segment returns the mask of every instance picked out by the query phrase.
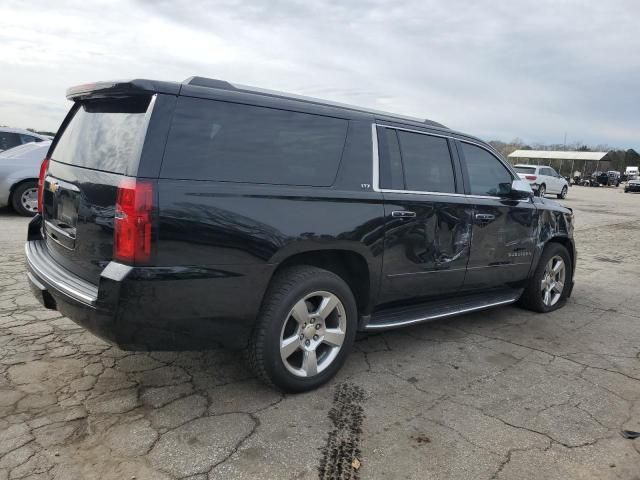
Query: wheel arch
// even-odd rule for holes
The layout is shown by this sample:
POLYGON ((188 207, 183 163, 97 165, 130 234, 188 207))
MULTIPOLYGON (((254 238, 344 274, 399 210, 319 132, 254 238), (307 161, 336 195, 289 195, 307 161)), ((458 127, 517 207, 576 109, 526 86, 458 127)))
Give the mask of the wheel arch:
POLYGON ((13 197, 13 195, 16 189, 21 185, 28 182, 33 182, 38 183, 38 178, 23 178, 13 183, 10 188, 9 193, 9 202, 11 202, 13 197))
POLYGON ((372 306, 373 295, 378 279, 377 275, 373 275, 370 263, 363 254, 350 249, 330 248, 326 249, 315 249, 296 252, 280 259, 269 280, 270 283, 276 274, 289 267, 299 265, 309 265, 328 270, 342 278, 348 285, 355 297, 359 316, 370 313, 372 306))
POLYGON ((562 245, 566 248, 569 253, 572 264, 572 273, 575 269, 575 246, 573 241, 567 236, 563 236, 557 235, 559 236, 554 236, 548 239, 545 245, 552 243, 557 243, 562 245))

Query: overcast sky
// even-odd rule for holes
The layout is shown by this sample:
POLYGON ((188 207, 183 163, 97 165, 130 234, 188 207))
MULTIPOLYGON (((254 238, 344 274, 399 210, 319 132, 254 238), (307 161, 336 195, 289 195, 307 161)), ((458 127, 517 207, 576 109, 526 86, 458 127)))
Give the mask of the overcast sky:
POLYGON ((448 126, 489 139, 511 140, 517 136, 528 142, 562 143, 566 131, 568 143, 581 142, 640 149, 640 1, 513 0, 509 1, 449 0, 388 1, 362 0, 327 1, 273 0, 260 2, 184 0, 151 1, 3 0, 0 4, 0 124, 55 131, 70 105, 64 98, 66 87, 99 79, 146 78, 181 81, 194 74, 312 96, 436 120, 448 126))

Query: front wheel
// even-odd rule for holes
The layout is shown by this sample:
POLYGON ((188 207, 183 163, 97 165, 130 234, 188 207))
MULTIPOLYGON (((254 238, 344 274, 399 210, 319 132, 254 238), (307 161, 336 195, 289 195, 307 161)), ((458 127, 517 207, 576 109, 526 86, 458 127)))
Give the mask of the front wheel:
POLYGON ((572 280, 572 268, 570 255, 565 247, 558 243, 553 242, 547 244, 542 254, 537 267, 526 288, 520 300, 522 306, 538 312, 549 312, 560 308, 564 303, 568 294, 572 280))
POLYGON ((567 186, 564 186, 561 191, 561 193, 556 196, 560 199, 565 199, 567 195, 568 190, 567 186))
POLYGON ((342 278, 326 270, 310 266, 295 266, 278 273, 267 291, 260 314, 247 348, 247 356, 251 367, 262 380, 285 391, 300 392, 317 388, 335 375, 344 362, 354 342, 357 328, 357 308, 353 294, 342 278))

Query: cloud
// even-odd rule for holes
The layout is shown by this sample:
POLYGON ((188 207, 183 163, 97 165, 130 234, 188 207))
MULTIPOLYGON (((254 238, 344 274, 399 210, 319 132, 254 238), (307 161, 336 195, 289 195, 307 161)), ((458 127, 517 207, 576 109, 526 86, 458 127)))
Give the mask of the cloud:
POLYGON ((251 2, 231 0, 212 2, 202 0, 79 2, 62 0, 58 2, 4 2, 0 9, 0 123, 51 129, 60 122, 67 107, 63 92, 70 85, 103 79, 138 77, 180 80, 195 74, 433 119, 451 127, 487 138, 560 142, 566 131, 568 140, 640 149, 640 89, 636 88, 640 72, 640 41, 635 22, 640 14, 640 4, 634 1, 591 2, 514 0, 510 2, 417 0, 394 3, 372 0, 310 2, 298 0, 251 2), (42 99, 42 104, 24 100, 20 109, 14 105, 22 97, 42 99), (48 114, 42 114, 44 104, 49 105, 48 114))

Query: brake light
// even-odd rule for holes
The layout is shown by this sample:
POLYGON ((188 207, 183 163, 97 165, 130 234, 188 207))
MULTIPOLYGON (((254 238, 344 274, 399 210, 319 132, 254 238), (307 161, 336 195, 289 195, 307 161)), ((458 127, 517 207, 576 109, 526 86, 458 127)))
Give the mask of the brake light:
POLYGON ((537 178, 537 176, 533 175, 525 175, 525 179, 535 181, 537 178))
POLYGON ((153 199, 153 184, 147 181, 126 178, 117 189, 114 224, 114 258, 129 263, 144 263, 150 259, 151 247, 151 231, 153 199))
POLYGON ((37 199, 38 201, 38 212, 42 214, 43 195, 44 181, 49 162, 49 158, 44 158, 41 163, 40 167, 38 183, 37 199))

